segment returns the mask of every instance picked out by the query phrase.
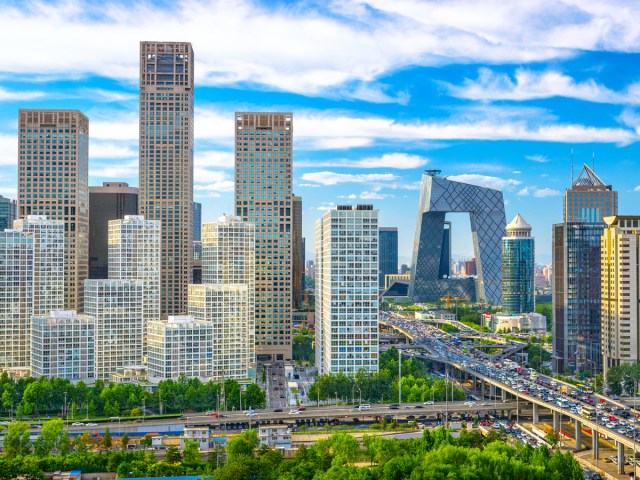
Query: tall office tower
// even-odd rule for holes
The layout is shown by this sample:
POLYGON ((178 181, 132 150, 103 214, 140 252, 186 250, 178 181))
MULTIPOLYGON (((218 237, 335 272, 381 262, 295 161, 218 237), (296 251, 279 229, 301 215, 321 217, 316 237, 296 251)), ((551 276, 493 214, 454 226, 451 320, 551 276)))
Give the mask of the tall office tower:
POLYGON ((188 378, 198 378, 205 381, 213 377, 213 364, 212 359, 214 332, 213 324, 209 322, 196 320, 191 316, 169 316, 168 320, 158 320, 149 322, 147 326, 148 348, 148 377, 153 382, 170 379, 177 380, 182 374, 188 378))
POLYGON ((196 320, 211 324, 213 329, 212 352, 211 362, 212 366, 212 377, 216 379, 242 379, 255 378, 255 367, 250 367, 253 346, 248 339, 250 338, 251 312, 249 311, 248 288, 247 284, 203 284, 189 286, 189 314, 196 320))
POLYGON ((193 216, 192 220, 193 224, 192 235, 192 239, 194 242, 201 241, 202 221, 202 204, 198 202, 193 202, 193 216))
POLYGON ((236 113, 235 124, 235 199, 236 215, 256 226, 256 266, 255 299, 256 353, 259 360, 281 361, 292 358, 291 333, 292 279, 292 151, 293 121, 291 113, 236 113))
POLYGON ((301 256, 300 273, 302 280, 301 284, 302 288, 303 293, 306 287, 305 282, 305 276, 306 268, 305 270, 306 260, 306 238, 304 237, 303 236, 302 241, 301 256))
POLYGON ((638 293, 640 289, 640 275, 637 267, 640 261, 640 216, 611 216, 604 219, 606 226, 602 238, 601 267, 602 297, 602 347, 604 374, 611 367, 623 364, 637 364, 640 360, 640 309, 638 303, 638 293))
POLYGON ((94 348, 95 342, 95 319, 88 315, 79 315, 74 311, 52 311, 48 315, 32 317, 31 340, 32 347, 31 374, 34 378, 45 377, 53 379, 58 378, 93 383, 95 378, 95 365, 96 353, 94 348))
POLYGON ((535 266, 535 246, 534 239, 531 235, 531 227, 519 213, 506 228, 506 235, 502 240, 502 304, 503 312, 507 314, 517 314, 534 312, 535 308, 534 274, 535 266))
POLYGON ((31 318, 33 314, 34 262, 34 238, 32 233, 13 231, 0 231, 0 346, 0 371, 11 371, 13 375, 18 376, 27 375, 30 367, 30 336, 31 318))
POLYGON ((127 215, 138 215, 138 188, 129 186, 126 182, 103 182, 103 186, 89 186, 90 205, 89 214, 89 279, 108 279, 108 224, 110 220, 122 219, 127 215))
POLYGON ((194 120, 193 93, 194 56, 191 44, 186 42, 140 42, 140 129, 139 156, 140 213, 148 220, 161 220, 162 244, 161 311, 163 316, 184 314, 187 310, 187 289, 191 279, 192 257, 192 234, 194 120))
MULTIPOLYGON (((144 285, 143 317, 144 323, 151 320, 156 320, 160 318, 160 298, 161 254, 160 249, 161 241, 160 220, 146 220, 143 216, 127 215, 121 220, 113 220, 109 222, 108 246, 109 250, 109 278, 113 280, 130 280, 140 282, 144 285)), ((143 324, 143 333, 147 326, 143 324)))
POLYGON ((11 229, 14 221, 17 217, 17 201, 4 197, 0 194, 0 232, 6 229, 11 229))
POLYGON ((36 215, 31 215, 14 221, 14 229, 20 232, 31 232, 34 238, 33 301, 33 315, 48 315, 51 311, 63 309, 65 298, 65 285, 64 281, 65 265, 65 223, 61 220, 49 220, 46 216, 36 215))
POLYGON ((439 278, 443 278, 451 275, 451 245, 452 223, 449 221, 445 221, 444 224, 441 257, 440 256, 439 278))
POLYGON ((379 288, 384 288, 386 275, 394 274, 398 274, 398 234, 397 227, 379 227, 379 257, 378 284, 379 288))
POLYGON ((299 310, 302 306, 303 284, 304 277, 303 270, 303 248, 302 225, 302 215, 303 209, 302 198, 299 196, 292 196, 292 203, 291 236, 292 273, 291 271, 292 287, 292 309, 299 310))
POLYGON ((85 313, 95 319, 95 365, 96 379, 108 379, 120 369, 133 366, 139 366, 143 364, 144 315, 143 317, 145 283, 139 281, 98 279, 85 281, 85 296, 86 300, 85 313))
POLYGON ((564 223, 553 225, 552 236, 553 271, 552 275, 553 327, 553 370, 560 373, 589 370, 593 373, 601 372, 602 366, 601 324, 601 239, 605 226, 604 217, 617 215, 617 192, 604 182, 585 164, 580 174, 565 195, 564 223))
POLYGON ((552 279, 553 268, 551 264, 547 264, 543 269, 543 272, 545 279, 547 285, 551 285, 552 279))
POLYGON ((83 282, 88 276, 88 257, 89 205, 88 178, 89 161, 88 157, 89 119, 78 110, 30 110, 20 109, 19 117, 18 207, 20 219, 30 215, 44 215, 53 220, 62 220, 65 225, 64 260, 65 309, 83 311, 83 282))
POLYGON ((316 311, 315 315, 316 335, 316 365, 320 374, 344 372, 348 374, 356 374, 359 370, 378 371, 378 344, 378 212, 370 205, 340 205, 335 209, 328 211, 316 223, 316 311))

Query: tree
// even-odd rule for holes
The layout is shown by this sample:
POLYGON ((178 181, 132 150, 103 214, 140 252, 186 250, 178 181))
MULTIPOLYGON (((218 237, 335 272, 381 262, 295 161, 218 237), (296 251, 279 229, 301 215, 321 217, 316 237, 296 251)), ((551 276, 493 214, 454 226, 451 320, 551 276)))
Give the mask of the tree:
POLYGON ((140 443, 145 446, 147 447, 151 447, 152 445, 152 440, 150 435, 146 434, 142 439, 140 443))
POLYGON ((182 456, 180 452, 176 446, 170 446, 167 450, 166 452, 165 459, 167 463, 172 464, 180 463, 182 460, 182 456))
POLYGON ((13 457, 21 455, 29 455, 31 446, 30 437, 30 424, 26 422, 13 422, 8 426, 8 430, 3 440, 3 444, 6 457, 13 457))
POLYGON ((113 442, 112 441, 112 437, 110 433, 110 429, 108 427, 105 429, 105 433, 103 437, 102 442, 103 445, 106 450, 110 450, 112 446, 113 442))
POLYGON ((63 419, 57 418, 48 421, 43 424, 41 433, 37 438, 34 445, 36 454, 41 457, 45 457, 55 450, 56 452, 59 448, 60 441, 64 427, 63 419))
POLYGON ((70 453, 72 444, 68 431, 65 430, 60 440, 59 445, 59 449, 60 455, 64 457, 70 453))
POLYGON ((189 439, 184 442, 183 454, 184 462, 186 463, 195 464, 200 462, 200 451, 198 443, 194 439, 189 439))
POLYGON ((553 447, 556 447, 558 443, 559 442, 558 437, 554 429, 550 429, 546 434, 544 438, 544 439, 547 443, 553 447))
POLYGON ((259 445, 259 439, 255 429, 251 429, 246 431, 235 437, 228 442, 227 451, 228 457, 230 461, 237 459, 240 457, 252 457, 256 449, 259 445))
POLYGON ((123 451, 126 450, 129 443, 129 437, 128 433, 125 432, 122 436, 120 440, 121 447, 123 451))

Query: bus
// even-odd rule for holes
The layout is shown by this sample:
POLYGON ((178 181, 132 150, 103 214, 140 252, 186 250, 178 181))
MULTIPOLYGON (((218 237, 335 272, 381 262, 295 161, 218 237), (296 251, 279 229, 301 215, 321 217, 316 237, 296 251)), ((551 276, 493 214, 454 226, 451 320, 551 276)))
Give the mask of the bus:
POLYGON ((580 415, 585 418, 589 420, 590 420, 594 419, 596 414, 596 410, 594 406, 589 405, 585 405, 581 407, 580 411, 580 415))

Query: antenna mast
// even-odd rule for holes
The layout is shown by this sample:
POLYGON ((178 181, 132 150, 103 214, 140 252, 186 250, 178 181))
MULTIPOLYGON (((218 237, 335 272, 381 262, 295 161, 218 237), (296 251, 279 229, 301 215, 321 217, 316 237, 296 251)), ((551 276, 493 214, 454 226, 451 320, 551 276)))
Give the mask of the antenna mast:
POLYGON ((571 186, 573 186, 574 180, 574 157, 573 146, 571 149, 571 186))

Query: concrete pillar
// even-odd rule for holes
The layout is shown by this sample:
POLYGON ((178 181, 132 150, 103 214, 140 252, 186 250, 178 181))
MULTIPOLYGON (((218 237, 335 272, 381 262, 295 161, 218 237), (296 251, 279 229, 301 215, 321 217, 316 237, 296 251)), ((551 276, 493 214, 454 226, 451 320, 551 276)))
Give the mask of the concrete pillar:
POLYGON ((575 424, 575 433, 576 449, 581 449, 582 445, 582 424, 580 421, 576 421, 575 424))
POLYGON ((490 398, 495 398, 496 396, 496 386, 492 384, 490 384, 489 392, 490 398))
POLYGON ((618 468, 618 473, 620 474, 624 474, 624 444, 618 441, 617 446, 618 468))
POLYGON ((539 422, 539 406, 537 403, 533 403, 533 414, 532 423, 534 424, 538 424, 539 422))
POLYGON ((561 428, 560 419, 560 413, 556 411, 553 411, 553 428, 558 436, 560 433, 561 428))
POLYGON ((592 450, 593 458, 597 460, 599 453, 599 442, 598 440, 599 436, 598 432, 592 429, 592 450))
POLYGON ((507 399, 507 393, 505 389, 501 389, 501 400, 503 400, 503 401, 507 399))

